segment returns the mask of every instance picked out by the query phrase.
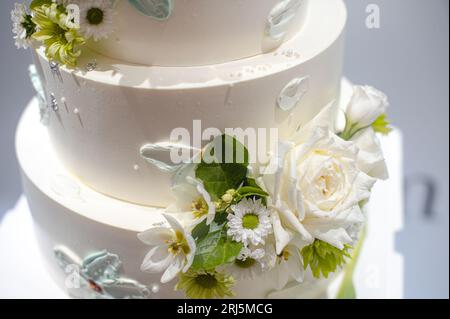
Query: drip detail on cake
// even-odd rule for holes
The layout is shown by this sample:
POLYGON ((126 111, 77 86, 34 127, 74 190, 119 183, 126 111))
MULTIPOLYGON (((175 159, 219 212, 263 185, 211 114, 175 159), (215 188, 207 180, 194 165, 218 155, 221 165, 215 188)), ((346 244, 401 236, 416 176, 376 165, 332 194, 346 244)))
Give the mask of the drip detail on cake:
POLYGON ((144 299, 149 297, 151 293, 159 292, 154 286, 150 288, 134 280, 122 277, 121 272, 122 263, 118 255, 109 252, 105 250, 94 253, 82 259, 69 249, 63 246, 58 246, 54 248, 54 255, 59 266, 67 275, 65 283, 67 289, 70 295, 75 298, 94 299, 144 299))
POLYGON ((309 76, 300 78, 296 78, 291 81, 284 87, 279 96, 277 100, 277 103, 280 109, 284 111, 290 111, 296 107, 302 99, 309 89, 309 76))
POLYGON ((287 33, 292 22, 294 20, 303 1, 301 0, 283 0, 274 7, 270 13, 266 25, 266 34, 271 38, 276 41, 280 41, 281 42, 287 33))
POLYGON ((38 101, 40 114, 41 123, 48 126, 49 114, 49 110, 45 90, 42 81, 35 65, 29 65, 29 73, 30 79, 34 89, 35 89, 36 95, 38 101))
POLYGON ((170 17, 173 9, 173 0, 129 0, 129 3, 142 13, 148 16, 161 21, 166 20, 170 17))

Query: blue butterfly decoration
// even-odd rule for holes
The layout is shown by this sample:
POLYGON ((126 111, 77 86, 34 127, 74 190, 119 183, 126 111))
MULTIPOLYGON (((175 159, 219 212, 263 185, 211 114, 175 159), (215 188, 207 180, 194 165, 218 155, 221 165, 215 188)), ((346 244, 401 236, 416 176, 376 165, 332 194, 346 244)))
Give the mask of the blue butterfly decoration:
POLYGON ((82 259, 66 247, 60 246, 54 248, 54 254, 58 264, 66 274, 66 287, 70 296, 81 299, 145 299, 150 297, 150 290, 145 286, 134 280, 122 277, 120 273, 122 263, 117 255, 104 251, 97 252, 82 259))
POLYGON ((129 0, 129 3, 142 13, 157 20, 163 21, 168 19, 172 13, 173 7, 173 0, 129 0))

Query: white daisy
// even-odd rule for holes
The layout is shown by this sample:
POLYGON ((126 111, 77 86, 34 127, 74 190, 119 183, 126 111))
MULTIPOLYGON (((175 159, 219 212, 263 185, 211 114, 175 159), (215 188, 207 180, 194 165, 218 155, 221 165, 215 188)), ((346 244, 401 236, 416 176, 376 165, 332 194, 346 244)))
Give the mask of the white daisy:
POLYGON ((15 3, 14 8, 11 12, 12 30, 14 34, 15 44, 18 49, 22 48, 27 49, 30 45, 30 41, 24 24, 26 21, 28 15, 24 4, 15 3))
POLYGON ((81 32, 85 37, 87 39, 92 38, 96 41, 106 38, 113 32, 113 17, 114 13, 113 8, 113 2, 110 0, 102 0, 82 1, 78 0, 77 3, 79 5, 80 13, 80 28, 81 32))
POLYGON ((257 246, 265 243, 265 238, 273 231, 269 211, 262 203, 261 199, 256 200, 250 199, 244 199, 237 204, 230 207, 233 213, 228 215, 228 236, 232 237, 235 241, 240 242, 247 246, 250 244, 257 246))
POLYGON ((227 266, 227 272, 231 274, 234 278, 241 279, 254 279, 258 276, 263 272, 263 266, 261 262, 265 256, 265 252, 263 248, 257 248, 253 250, 245 246, 241 251, 239 255, 233 263, 227 266))

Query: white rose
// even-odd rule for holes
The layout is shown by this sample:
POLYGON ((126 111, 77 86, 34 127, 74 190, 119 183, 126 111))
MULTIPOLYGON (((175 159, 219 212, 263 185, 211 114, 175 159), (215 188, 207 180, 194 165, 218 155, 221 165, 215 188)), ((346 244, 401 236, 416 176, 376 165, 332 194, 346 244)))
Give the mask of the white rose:
POLYGON ((289 141, 280 143, 278 156, 273 158, 268 172, 273 172, 273 166, 278 167, 274 174, 267 174, 263 177, 265 186, 270 195, 270 204, 273 210, 274 231, 278 254, 292 240, 291 231, 299 233, 305 241, 311 242, 315 239, 320 239, 342 250, 345 244, 352 244, 352 237, 346 232, 352 225, 363 222, 363 216, 359 206, 359 202, 369 198, 371 189, 376 180, 358 168, 358 149, 354 142, 343 140, 334 133, 332 125, 334 121, 336 112, 333 106, 329 105, 311 122, 302 129, 289 141))
POLYGON ((354 88, 353 95, 347 107, 346 113, 347 119, 351 124, 355 125, 359 128, 367 127, 372 125, 378 117, 385 113, 386 113, 389 103, 386 95, 380 91, 370 86, 355 86, 354 88))

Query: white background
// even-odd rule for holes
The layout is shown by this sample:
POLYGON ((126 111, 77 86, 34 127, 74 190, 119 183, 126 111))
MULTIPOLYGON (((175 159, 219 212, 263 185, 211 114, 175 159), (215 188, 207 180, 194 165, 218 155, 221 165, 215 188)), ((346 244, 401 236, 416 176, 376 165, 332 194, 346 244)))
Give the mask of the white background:
MULTIPOLYGON (((405 140, 405 182, 408 186, 405 229, 397 236, 396 247, 405 257, 406 274, 405 281, 405 296, 411 298, 449 298, 449 201, 448 197, 449 189, 449 46, 449 1, 442 0, 346 0, 349 11, 345 68, 345 75, 357 84, 370 84, 384 91, 389 95, 392 106, 389 112, 394 123, 403 131, 405 140), (366 8, 368 4, 376 4, 380 7, 381 24, 379 29, 367 29, 366 24, 366 8), (423 209, 426 190, 424 180, 437 189, 428 209, 423 209)), ((29 52, 15 49, 12 38, 9 16, 14 0, 0 0, 0 220, 4 211, 13 207, 22 192, 14 150, 14 131, 21 112, 34 94, 27 76, 27 68, 31 60, 29 52)))

